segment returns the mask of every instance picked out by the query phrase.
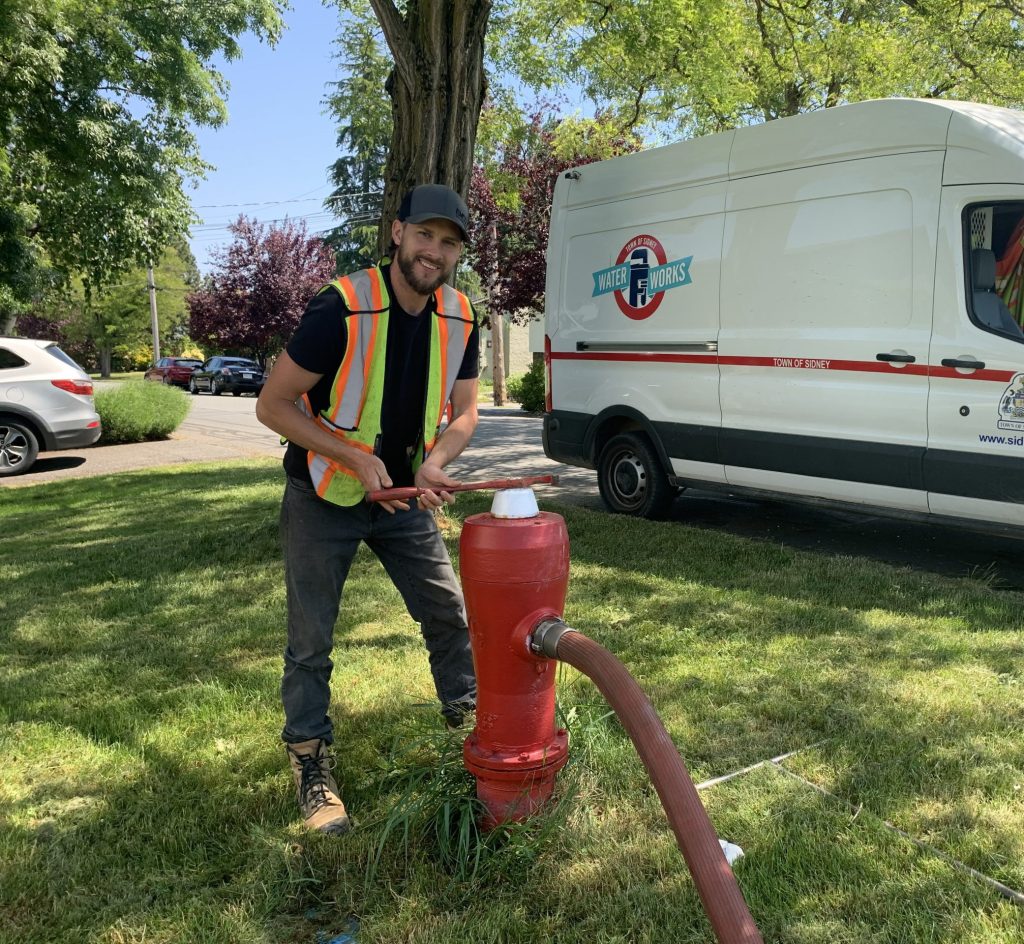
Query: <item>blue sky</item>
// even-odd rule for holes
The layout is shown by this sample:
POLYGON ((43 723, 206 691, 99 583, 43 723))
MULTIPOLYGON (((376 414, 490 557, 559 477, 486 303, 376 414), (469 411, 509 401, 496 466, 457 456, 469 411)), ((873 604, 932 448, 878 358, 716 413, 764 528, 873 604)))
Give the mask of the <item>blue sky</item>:
POLYGON ((317 0, 293 0, 294 8, 285 14, 286 32, 273 50, 250 36, 242 37, 243 58, 231 63, 221 63, 220 69, 231 85, 227 101, 230 120, 220 130, 198 129, 201 157, 216 167, 189 196, 203 223, 192 228, 190 245, 202 272, 209 271, 209 250, 230 241, 225 226, 242 214, 264 221, 306 216, 311 232, 328 228, 331 217, 323 210, 322 201, 331 189, 327 181, 327 168, 337 157, 335 121, 323 112, 328 83, 340 77, 334 57, 339 15, 336 8, 326 8, 317 0))

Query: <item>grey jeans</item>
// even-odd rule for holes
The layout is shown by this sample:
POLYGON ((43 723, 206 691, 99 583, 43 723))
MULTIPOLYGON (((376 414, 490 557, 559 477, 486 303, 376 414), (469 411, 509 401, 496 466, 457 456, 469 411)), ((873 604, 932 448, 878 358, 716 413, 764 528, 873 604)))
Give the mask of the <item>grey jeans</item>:
POLYGON ((332 722, 328 715, 334 629, 340 607, 344 585, 361 540, 365 542, 379 559, 399 591, 411 616, 420 624, 442 713, 454 722, 475 705, 476 687, 463 595, 433 515, 412 503, 409 511, 390 514, 375 504, 361 503, 352 507, 341 507, 320 499, 310 484, 289 476, 281 508, 280 533, 284 552, 288 618, 288 637, 281 690, 285 715, 284 742, 293 743, 318 738, 333 741, 332 722))

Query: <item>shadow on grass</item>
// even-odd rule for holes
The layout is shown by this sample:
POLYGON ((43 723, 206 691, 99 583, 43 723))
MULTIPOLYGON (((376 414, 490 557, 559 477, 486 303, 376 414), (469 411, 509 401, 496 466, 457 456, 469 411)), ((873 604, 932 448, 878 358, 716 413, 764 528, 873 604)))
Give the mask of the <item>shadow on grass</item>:
MULTIPOLYGON (((282 483, 279 470, 232 465, 67 482, 1 493, 0 708, 11 729, 0 741, 7 763, 38 765, 6 813, 2 887, 17 890, 0 905, 0 921, 19 929, 19 940, 102 939, 113 929, 171 929, 176 940, 202 939, 202 922, 220 922, 208 939, 238 940, 238 929, 285 916, 302 932, 304 909, 325 906, 332 921, 357 910, 386 925, 417 922, 390 892, 421 899, 441 941, 499 913, 503 939, 595 940, 607 929, 628 929, 629 941, 658 940, 664 926, 678 927, 677 941, 705 941, 706 929, 638 764, 622 746, 617 720, 606 716, 597 726, 613 744, 616 761, 597 751, 600 805, 609 810, 639 804, 649 817, 604 848, 596 825, 572 826, 557 860, 524 855, 519 877, 542 890, 533 897, 487 888, 498 904, 474 906, 478 885, 452 887, 415 863, 392 861, 378 888, 361 888, 373 837, 355 835, 343 845, 293 834, 293 800, 277 742, 280 651, 284 642, 284 599, 276 523, 282 483), (39 753, 99 752, 70 778, 35 757, 39 753)), ((975 581, 942 579, 855 560, 823 557, 673 525, 628 522, 565 507, 574 558, 566 619, 617 654, 648 692, 698 780, 828 738, 803 769, 805 776, 909 829, 933 829, 935 840, 972 865, 1019 888, 1024 813, 1016 800, 972 838, 984 798, 1002 798, 1024 768, 1024 750, 1014 739, 1024 720, 1019 697, 1021 600, 975 581)), ((747 797, 742 816, 714 797, 712 813, 757 845, 765 823, 742 818, 764 807, 775 830, 748 868, 752 902, 784 941, 787 915, 803 916, 807 933, 789 940, 945 940, 940 913, 928 935, 914 937, 914 910, 890 933, 881 900, 927 895, 989 912, 999 906, 963 880, 938 879, 909 852, 906 874, 870 862, 890 834, 844 832, 851 818, 808 790, 785 789, 786 803, 747 797), (820 867, 798 833, 805 820, 830 851, 829 868, 820 867), (843 931, 853 913, 864 928, 843 931)), ((394 630, 397 594, 383 610, 373 587, 385 577, 370 559, 353 569, 337 641, 384 674, 395 671, 399 655, 427 662, 417 635, 394 630)), ((406 699, 386 710, 363 707, 349 688, 335 684, 335 714, 344 705, 346 796, 356 809, 378 810, 388 740, 412 710, 406 699)), ((587 683, 569 678, 559 698, 568 705, 599 700, 587 683)), ((453 520, 487 509, 486 497, 462 496, 453 520)))

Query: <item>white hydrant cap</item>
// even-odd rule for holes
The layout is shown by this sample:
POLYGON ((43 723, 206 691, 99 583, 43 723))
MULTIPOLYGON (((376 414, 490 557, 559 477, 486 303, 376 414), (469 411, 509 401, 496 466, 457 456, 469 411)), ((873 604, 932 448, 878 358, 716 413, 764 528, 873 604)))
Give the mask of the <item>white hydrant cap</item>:
POLYGON ((491 513, 493 517, 512 519, 535 517, 539 515, 539 509, 533 489, 526 487, 522 488, 503 489, 496 491, 492 502, 491 513))

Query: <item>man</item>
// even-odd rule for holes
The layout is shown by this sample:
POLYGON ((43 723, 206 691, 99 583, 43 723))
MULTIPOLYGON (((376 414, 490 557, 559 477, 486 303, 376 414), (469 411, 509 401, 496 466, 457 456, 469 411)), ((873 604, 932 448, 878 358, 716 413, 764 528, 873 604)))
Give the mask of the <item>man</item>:
POLYGON ((393 260, 334 281, 311 300, 291 341, 278 359, 257 403, 257 418, 289 441, 284 463, 287 479, 281 514, 288 611, 288 638, 282 687, 285 722, 283 736, 306 826, 323 832, 344 833, 351 825, 331 771, 332 724, 328 715, 334 627, 347 574, 361 540, 379 557, 414 619, 420 623, 442 712, 449 726, 459 726, 465 713, 475 708, 476 686, 462 593, 433 517, 457 483, 442 470, 467 446, 477 424, 478 327, 469 299, 446 284, 467 238, 468 209, 457 193, 441 185, 422 185, 407 193, 391 226, 393 260), (367 503, 366 492, 411 484, 427 490, 418 500, 367 503), (444 433, 438 433, 448 402, 453 413, 444 433))

